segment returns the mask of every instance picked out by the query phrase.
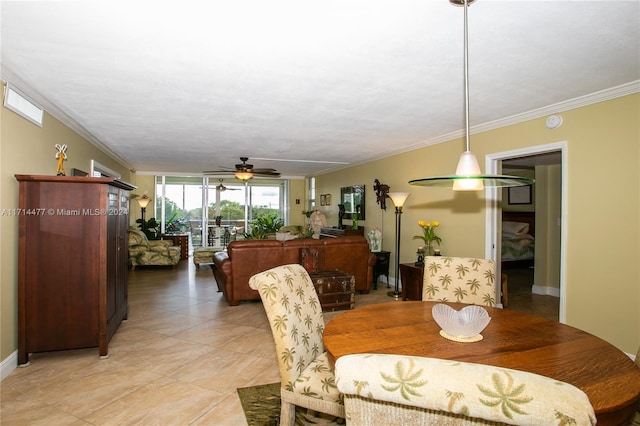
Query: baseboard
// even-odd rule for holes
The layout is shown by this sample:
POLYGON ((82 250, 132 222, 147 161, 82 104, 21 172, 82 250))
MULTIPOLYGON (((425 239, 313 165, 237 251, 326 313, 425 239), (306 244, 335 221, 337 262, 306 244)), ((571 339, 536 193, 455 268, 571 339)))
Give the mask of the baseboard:
POLYGON ((555 297, 559 297, 560 295, 560 289, 556 287, 541 286, 535 285, 532 288, 532 293, 535 294, 542 295, 546 295, 555 297))
POLYGON ((0 381, 2 381, 12 373, 17 367, 17 351, 15 351, 5 359, 0 362, 0 381))

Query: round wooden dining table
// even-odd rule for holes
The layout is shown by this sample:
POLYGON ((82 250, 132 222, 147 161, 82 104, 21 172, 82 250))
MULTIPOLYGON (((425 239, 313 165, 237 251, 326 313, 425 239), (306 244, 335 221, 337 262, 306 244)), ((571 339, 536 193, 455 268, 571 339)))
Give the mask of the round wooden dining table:
MULTIPOLYGON (((482 340, 475 342, 458 342, 446 339, 439 334, 440 328, 432 317, 432 307, 440 302, 418 302, 391 302, 364 306, 338 315, 325 326, 323 341, 331 362, 344 355, 359 353, 387 353, 429 357, 483 364, 531 372, 570 383, 584 391, 593 405, 599 425, 623 425, 632 417, 640 402, 640 370, 627 355, 606 341, 576 328, 548 319, 507 309, 485 307, 492 320, 482 332, 482 340)), ((453 303, 445 303, 457 310, 469 305, 453 303)))

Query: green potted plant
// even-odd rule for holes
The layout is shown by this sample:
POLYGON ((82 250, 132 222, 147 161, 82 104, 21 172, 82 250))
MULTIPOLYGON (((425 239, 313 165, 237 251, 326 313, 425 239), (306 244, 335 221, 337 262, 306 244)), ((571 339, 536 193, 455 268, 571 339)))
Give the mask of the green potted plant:
POLYGON ((284 225, 284 221, 279 217, 277 213, 273 212, 271 213, 258 215, 251 225, 251 232, 245 235, 245 239, 267 239, 268 234, 274 234, 284 225))
POLYGON ((144 224, 142 219, 137 219, 136 222, 138 226, 146 235, 148 240, 155 240, 160 239, 160 225, 155 218, 151 218, 148 220, 144 221, 144 224))

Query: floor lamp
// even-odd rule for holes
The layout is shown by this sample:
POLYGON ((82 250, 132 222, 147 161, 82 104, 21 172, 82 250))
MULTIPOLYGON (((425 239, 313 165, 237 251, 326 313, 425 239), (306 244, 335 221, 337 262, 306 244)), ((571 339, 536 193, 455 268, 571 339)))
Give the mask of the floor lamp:
POLYGON ((396 245, 395 268, 395 289, 393 292, 389 292, 388 295, 396 298, 397 300, 400 296, 399 285, 400 276, 399 272, 400 258, 401 222, 402 208, 406 200, 410 195, 410 193, 388 193, 388 196, 392 201, 395 207, 396 223, 396 245))
POLYGON ((146 227, 145 216, 146 208, 152 199, 145 194, 140 197, 136 198, 137 201, 141 208, 141 210, 142 231, 146 234, 146 227))

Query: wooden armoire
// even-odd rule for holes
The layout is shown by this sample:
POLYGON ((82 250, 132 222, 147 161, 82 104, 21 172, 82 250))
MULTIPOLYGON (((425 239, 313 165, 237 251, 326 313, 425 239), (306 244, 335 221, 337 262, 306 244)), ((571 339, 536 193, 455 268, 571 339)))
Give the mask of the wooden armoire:
POLYGON ((19 208, 16 212, 19 218, 18 293, 18 364, 28 364, 30 353, 93 347, 98 347, 100 356, 108 356, 108 343, 122 321, 128 314, 127 281, 128 266, 127 233, 129 221, 129 191, 136 188, 113 178, 22 175, 16 175, 19 185, 19 208))

